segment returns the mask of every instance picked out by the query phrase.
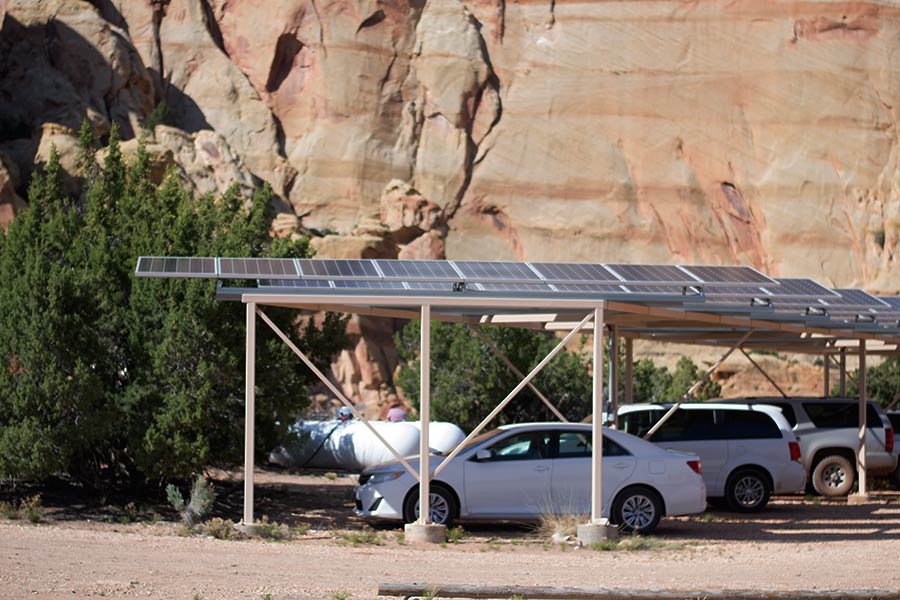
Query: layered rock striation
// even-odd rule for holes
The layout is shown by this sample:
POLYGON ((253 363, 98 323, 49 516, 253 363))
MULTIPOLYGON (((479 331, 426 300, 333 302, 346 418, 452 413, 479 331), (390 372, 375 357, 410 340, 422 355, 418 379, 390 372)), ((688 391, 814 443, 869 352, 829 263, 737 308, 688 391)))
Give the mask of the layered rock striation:
MULTIPOLYGON (((900 107, 900 4, 894 1, 676 0, 355 0, 0 0, 0 220, 6 221, 19 210, 30 173, 52 145, 72 148, 75 130, 86 115, 102 137, 115 120, 128 137, 138 135, 152 109, 164 100, 174 114, 174 127, 156 128, 154 142, 160 164, 173 164, 200 192, 219 191, 233 179, 248 187, 267 181, 284 202, 274 228, 281 233, 308 232, 322 256, 658 262, 750 264, 772 275, 812 277, 829 284, 889 292, 900 290, 894 252, 900 243, 900 189, 897 118, 900 107)), ((373 353, 357 346, 354 361, 373 353)), ((369 378, 376 388, 386 381, 383 374, 369 378)))

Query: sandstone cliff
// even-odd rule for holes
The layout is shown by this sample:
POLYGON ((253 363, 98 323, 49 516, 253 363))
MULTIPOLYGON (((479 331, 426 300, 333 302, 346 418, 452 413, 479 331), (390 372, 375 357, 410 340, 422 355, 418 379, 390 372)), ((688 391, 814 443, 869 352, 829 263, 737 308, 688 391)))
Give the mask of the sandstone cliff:
MULTIPOLYGON (((216 191, 235 178, 249 186, 268 180, 285 203, 276 230, 311 232, 320 255, 503 259, 746 263, 777 276, 811 276, 825 283, 891 293, 900 290, 894 252, 900 241, 897 112, 900 108, 900 2, 727 0, 545 0, 0 0, 0 220, 6 221, 21 207, 28 176, 54 142, 61 149, 73 145, 72 131, 86 114, 101 136, 115 120, 130 137, 163 99, 173 109, 176 127, 157 130, 158 160, 176 164, 199 191, 216 191)), ((371 349, 386 344, 384 331, 376 344, 362 340, 338 369, 373 395, 392 365, 371 349), (360 369, 369 359, 388 363, 360 369)))

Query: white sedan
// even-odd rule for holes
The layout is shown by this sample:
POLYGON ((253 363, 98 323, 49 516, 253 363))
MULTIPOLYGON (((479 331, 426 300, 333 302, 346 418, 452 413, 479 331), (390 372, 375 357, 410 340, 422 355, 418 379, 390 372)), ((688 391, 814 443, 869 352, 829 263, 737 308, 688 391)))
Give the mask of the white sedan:
MULTIPOLYGON (((432 522, 449 525, 456 520, 534 520, 545 514, 589 515, 591 500, 591 424, 536 423, 504 426, 474 438, 430 484, 430 514, 432 522)), ((603 497, 603 515, 626 531, 645 533, 654 529, 663 515, 680 515, 702 512, 706 506, 706 492, 699 459, 694 455, 667 451, 632 435, 604 428, 602 493, 603 497)), ((364 518, 413 522, 418 518, 418 483, 397 461, 366 469, 360 476, 355 493, 356 513, 364 518)), ((432 470, 445 459, 443 455, 431 455, 432 470)), ((414 469, 418 469, 418 458, 408 459, 414 469)))

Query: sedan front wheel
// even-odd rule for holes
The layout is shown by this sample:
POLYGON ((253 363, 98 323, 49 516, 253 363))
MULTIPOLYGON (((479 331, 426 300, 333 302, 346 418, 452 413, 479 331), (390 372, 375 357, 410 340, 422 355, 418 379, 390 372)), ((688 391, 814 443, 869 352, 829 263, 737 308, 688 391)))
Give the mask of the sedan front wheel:
MULTIPOLYGON (((459 509, 453 493, 443 486, 432 485, 429 491, 429 519, 431 523, 450 526, 456 517, 459 509)), ((412 523, 418 520, 420 514, 419 495, 418 485, 408 494, 404 503, 404 522, 412 523)))

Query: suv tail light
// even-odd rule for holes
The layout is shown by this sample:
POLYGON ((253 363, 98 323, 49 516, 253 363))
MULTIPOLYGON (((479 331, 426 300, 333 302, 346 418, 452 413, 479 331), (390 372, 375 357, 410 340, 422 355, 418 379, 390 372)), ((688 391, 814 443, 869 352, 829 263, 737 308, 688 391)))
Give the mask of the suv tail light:
POLYGON ((885 449, 887 453, 892 453, 894 448, 894 432, 892 428, 888 427, 885 430, 885 449))
POLYGON ((801 462, 801 451, 798 442, 794 441, 791 441, 787 444, 789 445, 790 458, 792 461, 801 462))
POLYGON ((693 471, 699 475, 702 475, 701 460, 690 460, 686 463, 693 471))

